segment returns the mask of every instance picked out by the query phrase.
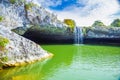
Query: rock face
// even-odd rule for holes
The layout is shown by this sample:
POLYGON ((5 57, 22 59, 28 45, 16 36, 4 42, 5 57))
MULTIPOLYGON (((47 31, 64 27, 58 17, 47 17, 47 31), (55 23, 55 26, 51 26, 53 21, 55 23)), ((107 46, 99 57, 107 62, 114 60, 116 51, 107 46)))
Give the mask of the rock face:
POLYGON ((97 27, 89 27, 83 28, 84 30, 84 43, 88 43, 92 44, 96 43, 94 44, 115 44, 120 45, 120 28, 118 27, 111 27, 103 26, 105 27, 99 26, 95 26, 97 27))
POLYGON ((61 27, 67 26, 56 18, 58 17, 52 13, 49 12, 42 7, 34 3, 34 0, 32 0, 32 2, 29 0, 22 0, 26 2, 25 3, 20 0, 16 0, 18 1, 13 4, 9 1, 11 0, 1 0, 0 3, 0 16, 2 16, 4 18, 1 22, 0 20, 0 24, 10 28, 10 29, 14 29, 18 27, 26 27, 30 25, 48 26, 61 27))
POLYGON ((74 41, 74 33, 69 30, 71 29, 67 28, 53 27, 51 27, 47 26, 49 27, 45 26, 47 27, 34 26, 30 28, 25 32, 25 34, 23 36, 37 43, 42 44, 53 44, 51 43, 56 44, 54 43, 60 44, 69 43, 73 43, 74 41))
POLYGON ((34 25, 47 26, 61 27, 65 27, 66 25, 57 19, 57 16, 52 13, 51 13, 47 11, 43 8, 40 6, 33 6, 33 8, 32 6, 30 10, 26 10, 25 8, 26 14, 26 16, 29 22, 34 25))
POLYGON ((120 28, 118 27, 104 27, 98 26, 100 27, 93 27, 89 28, 86 30, 86 34, 85 37, 88 38, 120 38, 120 28))
MULTIPOLYGON (((70 43, 68 44, 72 43, 72 45, 75 41, 75 32, 72 32, 68 29, 70 28, 64 28, 48 27, 32 27, 28 29, 23 36, 28 38, 29 39, 41 44, 44 43, 42 44, 46 44, 50 43, 49 44, 53 43, 58 44, 63 44, 67 43, 65 44, 70 43)), ((120 45, 120 28, 116 27, 104 27, 100 26, 98 27, 88 27, 82 28, 83 38, 83 43, 98 43, 96 44, 103 43, 108 43, 108 44, 112 43, 115 44, 113 43, 117 44, 119 43, 120 45)))
POLYGON ((8 51, 3 52, 5 51, 0 51, 0 63, 2 63, 4 67, 5 66, 19 66, 23 64, 21 63, 25 63, 27 62, 29 63, 34 61, 39 60, 43 58, 45 58, 50 56, 52 55, 48 54, 48 52, 42 49, 40 46, 33 42, 27 39, 22 37, 22 36, 17 35, 16 33, 12 32, 7 28, 4 28, 6 27, 0 25, 0 35, 6 37, 4 38, 8 38, 9 39, 9 43, 6 47, 6 50, 8 51), (6 60, 5 60, 2 58, 6 58, 6 60))

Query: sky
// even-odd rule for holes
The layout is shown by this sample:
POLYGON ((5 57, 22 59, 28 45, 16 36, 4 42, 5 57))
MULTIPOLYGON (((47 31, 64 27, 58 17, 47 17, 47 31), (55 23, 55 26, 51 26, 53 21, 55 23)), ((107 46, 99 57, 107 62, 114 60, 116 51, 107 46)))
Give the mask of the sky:
POLYGON ((59 17, 57 18, 63 21, 65 19, 71 19, 75 20, 76 24, 79 26, 90 26, 92 25, 94 21, 98 20, 102 21, 105 25, 109 25, 114 19, 119 18, 120 18, 120 0, 36 0, 39 4, 48 10, 54 13, 59 17))

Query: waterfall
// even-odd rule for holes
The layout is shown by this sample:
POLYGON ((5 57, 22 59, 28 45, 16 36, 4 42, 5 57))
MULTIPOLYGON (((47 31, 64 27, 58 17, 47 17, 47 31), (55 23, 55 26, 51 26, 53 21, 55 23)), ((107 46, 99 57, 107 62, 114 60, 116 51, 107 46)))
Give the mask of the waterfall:
POLYGON ((83 35, 82 28, 80 27, 75 27, 74 30, 74 34, 75 36, 74 41, 75 39, 75 44, 83 44, 83 35))

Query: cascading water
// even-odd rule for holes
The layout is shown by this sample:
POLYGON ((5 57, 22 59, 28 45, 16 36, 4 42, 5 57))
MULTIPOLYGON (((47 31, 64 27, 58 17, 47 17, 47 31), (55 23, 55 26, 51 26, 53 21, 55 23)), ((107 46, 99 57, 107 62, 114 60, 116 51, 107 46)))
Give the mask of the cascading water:
POLYGON ((74 41, 75 39, 75 44, 83 44, 83 35, 82 28, 80 27, 75 27, 74 30, 74 34, 75 36, 74 41))

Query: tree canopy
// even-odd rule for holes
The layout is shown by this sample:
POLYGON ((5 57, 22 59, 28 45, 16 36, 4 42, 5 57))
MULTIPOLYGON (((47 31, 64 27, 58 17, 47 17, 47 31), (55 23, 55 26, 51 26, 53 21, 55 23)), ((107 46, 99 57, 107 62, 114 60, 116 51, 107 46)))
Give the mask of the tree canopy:
POLYGON ((64 23, 70 27, 71 31, 73 31, 75 26, 76 26, 76 24, 74 20, 70 19, 64 19, 64 23))
POLYGON ((96 21, 92 24, 93 27, 100 26, 105 26, 104 23, 98 20, 96 21))
POLYGON ((118 27, 120 27, 120 19, 115 19, 111 24, 111 26, 118 27))
POLYGON ((76 25, 74 20, 70 19, 64 19, 64 23, 68 25, 68 26, 72 28, 76 26, 74 25, 76 25))

